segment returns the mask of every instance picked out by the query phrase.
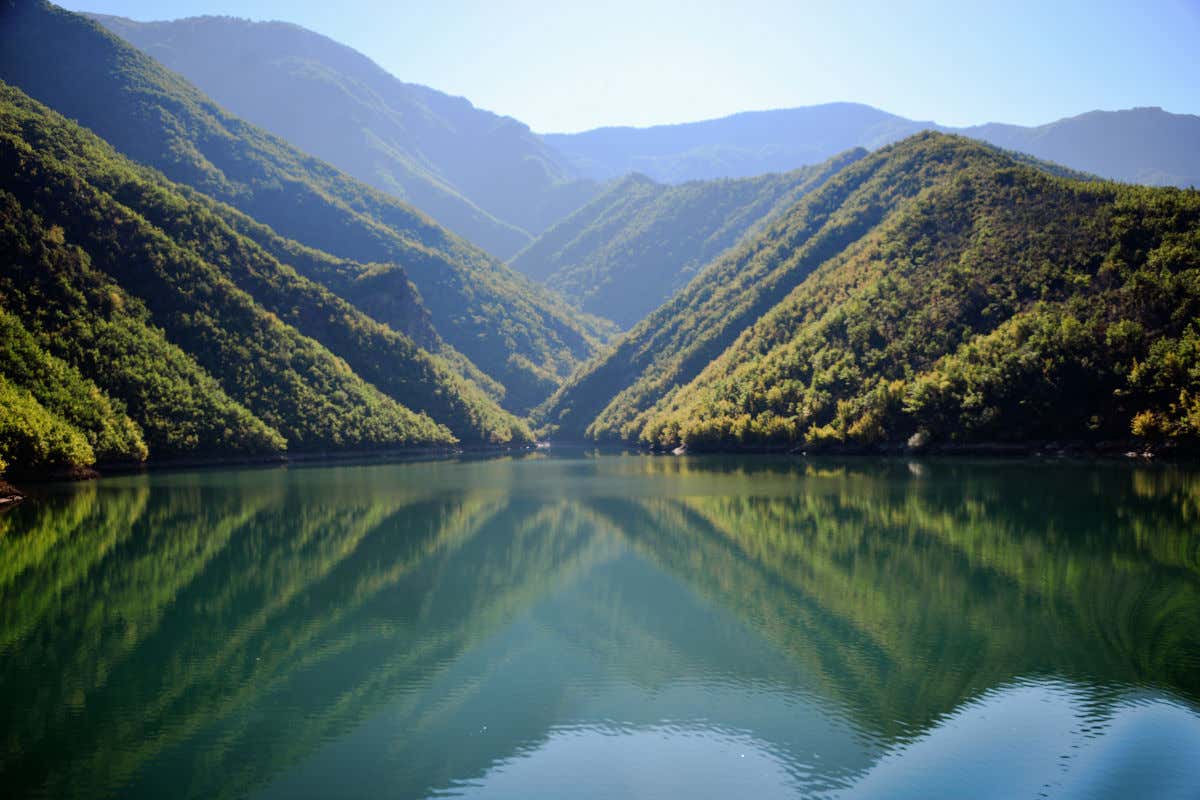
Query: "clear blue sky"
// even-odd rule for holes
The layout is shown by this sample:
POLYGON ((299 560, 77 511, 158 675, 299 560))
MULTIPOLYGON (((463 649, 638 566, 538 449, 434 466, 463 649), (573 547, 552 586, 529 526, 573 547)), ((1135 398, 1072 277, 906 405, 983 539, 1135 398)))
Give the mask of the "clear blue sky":
POLYGON ((581 130, 607 124, 647 125, 711 118, 743 110, 786 107, 841 100, 863 102, 908 117, 954 125, 999 121, 1033 125, 1090 110, 1156 105, 1178 113, 1200 114, 1200 0, 989 2, 743 0, 677 2, 638 0, 520 2, 516 0, 424 0, 420 3, 379 0, 63 0, 67 8, 116 14, 144 20, 211 14, 292 21, 353 46, 402 79, 466 97, 478 106, 516 117, 541 132, 581 130))

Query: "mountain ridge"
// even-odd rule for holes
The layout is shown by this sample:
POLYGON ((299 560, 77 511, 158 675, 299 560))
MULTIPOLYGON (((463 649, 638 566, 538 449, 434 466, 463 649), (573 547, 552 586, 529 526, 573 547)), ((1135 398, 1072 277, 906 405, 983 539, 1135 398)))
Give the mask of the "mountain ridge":
POLYGON ((741 112, 708 120, 642 127, 608 127, 570 134, 542 134, 582 172, 604 179, 630 171, 640 171, 659 181, 671 182, 718 177, 740 177, 779 171, 822 160, 857 145, 873 150, 924 130, 961 134, 1112 180, 1183 186, 1200 184, 1200 116, 1167 112, 1154 105, 1114 111, 1092 111, 1037 126, 1020 126, 994 122, 964 127, 944 126, 932 121, 913 120, 860 103, 842 102, 790 108, 741 112), (1090 152, 1077 153, 1079 136, 1092 143, 1090 152))
POLYGON ((409 201, 457 233, 501 258, 509 257, 560 216, 562 206, 590 196, 598 187, 580 177, 520 120, 474 107, 467 99, 397 79, 365 55, 314 31, 283 21, 258 22, 229 16, 203 16, 156 22, 141 22, 105 15, 87 15, 186 78, 233 113, 272 132, 380 190, 409 201))
POLYGON ((94 22, 40 0, 8 0, 0 24, 0 77, 96 132, 132 160, 160 169, 167 177, 228 204, 299 243, 366 266, 353 280, 330 285, 331 290, 397 330, 407 329, 406 307, 394 308, 387 300, 393 293, 408 294, 412 278, 441 338, 505 388, 504 406, 519 413, 541 401, 576 364, 593 354, 608 329, 605 323, 575 312, 562 300, 440 226, 422 212, 361 183, 265 131, 227 113, 189 83, 94 22))
POLYGON ((537 413, 549 436, 707 449, 872 444, 919 430, 946 440, 970 440, 1011 427, 1010 437, 1032 436, 1039 423, 1060 437, 1132 436, 1195 440, 1200 375, 1181 366, 1192 361, 1198 300, 1195 260, 1200 249, 1200 192, 1079 180, 1054 165, 1030 166, 1028 159, 964 137, 926 132, 881 149, 847 167, 755 237, 715 260, 682 290, 572 377, 537 413), (1066 410, 1082 395, 1095 420, 1082 422, 1066 410), (1026 388, 1033 422, 1021 418, 1022 398, 1002 377, 1011 373, 1010 384, 1026 388), (1039 353, 1063 371, 1038 373, 1039 353))
POLYGON ((544 282, 579 304, 583 310, 610 319, 627 329, 666 301, 712 259, 780 214, 847 165, 867 154, 861 147, 810 167, 752 178, 693 181, 682 184, 660 184, 637 172, 616 181, 589 203, 547 231, 509 263, 512 267, 544 282))

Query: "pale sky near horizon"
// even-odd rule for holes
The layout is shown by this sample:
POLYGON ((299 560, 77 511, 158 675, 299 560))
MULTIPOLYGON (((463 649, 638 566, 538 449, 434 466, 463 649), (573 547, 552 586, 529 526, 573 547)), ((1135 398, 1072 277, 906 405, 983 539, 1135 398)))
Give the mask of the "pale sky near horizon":
POLYGON ((1095 109, 1159 106, 1176 113, 1200 114, 1200 0, 1015 2, 1001 3, 866 0, 850 3, 773 0, 708 1, 610 0, 601 4, 512 0, 434 0, 421 3, 350 0, 60 0, 66 8, 152 20, 211 14, 292 21, 356 48, 401 79, 466 97, 481 108, 515 117, 540 132, 577 131, 605 125, 648 125, 708 119, 746 110, 790 107, 837 101, 863 102, 910 118, 960 126, 994 121, 1033 125, 1095 109))

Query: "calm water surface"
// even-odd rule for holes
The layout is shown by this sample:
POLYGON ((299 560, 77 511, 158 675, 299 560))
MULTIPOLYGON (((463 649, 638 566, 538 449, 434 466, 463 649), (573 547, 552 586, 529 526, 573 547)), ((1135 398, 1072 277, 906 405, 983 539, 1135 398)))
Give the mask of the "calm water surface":
POLYGON ((9 798, 592 798, 1200 797, 1200 473, 1181 468, 1015 463, 825 461, 579 456, 370 466, 202 472, 129 477, 49 490, 43 498, 0 516, 0 795, 9 798))

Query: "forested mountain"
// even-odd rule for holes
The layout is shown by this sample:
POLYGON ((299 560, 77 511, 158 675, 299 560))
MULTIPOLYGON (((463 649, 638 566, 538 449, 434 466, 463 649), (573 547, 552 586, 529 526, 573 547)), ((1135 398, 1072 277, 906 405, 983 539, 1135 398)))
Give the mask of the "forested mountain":
MULTIPOLYGON (((3 332, 0 387, 22 411, 0 434, 0 454, 20 469, 84 466, 94 461, 141 460, 149 456, 209 456, 436 444, 529 441, 529 430, 443 360, 424 351, 407 336, 380 324, 241 234, 222 217, 238 213, 168 182, 161 174, 127 161, 101 140, 5 84, 0 84, 0 325, 3 332)), ((332 258, 309 250, 302 268, 332 258)), ((281 249, 301 247, 275 238, 281 249)))
POLYGON ((1200 117, 1169 113, 1154 107, 1111 112, 1094 112, 1035 127, 993 124, 957 129, 921 121, 914 121, 859 104, 835 103, 800 108, 742 113, 715 120, 644 128, 603 128, 576 134, 551 134, 543 137, 583 173, 602 180, 637 171, 664 182, 758 175, 767 172, 780 172, 819 162, 854 146, 875 149, 927 129, 962 134, 1109 179, 1158 185, 1200 186, 1200 117))
POLYGON ((628 328, 665 301, 692 278, 698 270, 751 231, 788 208, 848 164, 866 154, 858 148, 818 165, 754 178, 695 181, 679 185, 664 185, 636 173, 614 184, 601 195, 544 234, 510 263, 514 268, 549 285, 586 310, 628 328))
POLYGON ((607 325, 576 312, 556 295, 536 285, 449 232, 412 207, 359 182, 220 108, 193 86, 92 21, 39 0, 0 0, 0 78, 93 130, 130 159, 159 169, 169 178, 233 206, 286 237, 366 267, 326 286, 392 329, 404 330, 411 324, 410 277, 442 338, 504 387, 504 406, 520 412, 544 399, 576 364, 594 354, 607 325))
POLYGON ((283 22, 256 22, 226 17, 206 17, 147 23, 96 14, 100 23, 193 83, 229 111, 269 131, 376 188, 406 200, 452 230, 498 257, 508 258, 548 226, 585 202, 598 188, 594 180, 579 180, 563 159, 519 121, 475 108, 466 100, 396 79, 362 54, 311 31, 283 22))
POLYGON ((927 132, 880 150, 845 169, 757 236, 717 261, 560 390, 542 411, 547 425, 565 439, 582 436, 694 447, 872 445, 910 440, 952 442, 1044 439, 1197 438, 1200 423, 1200 192, 1078 181, 1027 164, 995 148, 958 137, 927 132))

